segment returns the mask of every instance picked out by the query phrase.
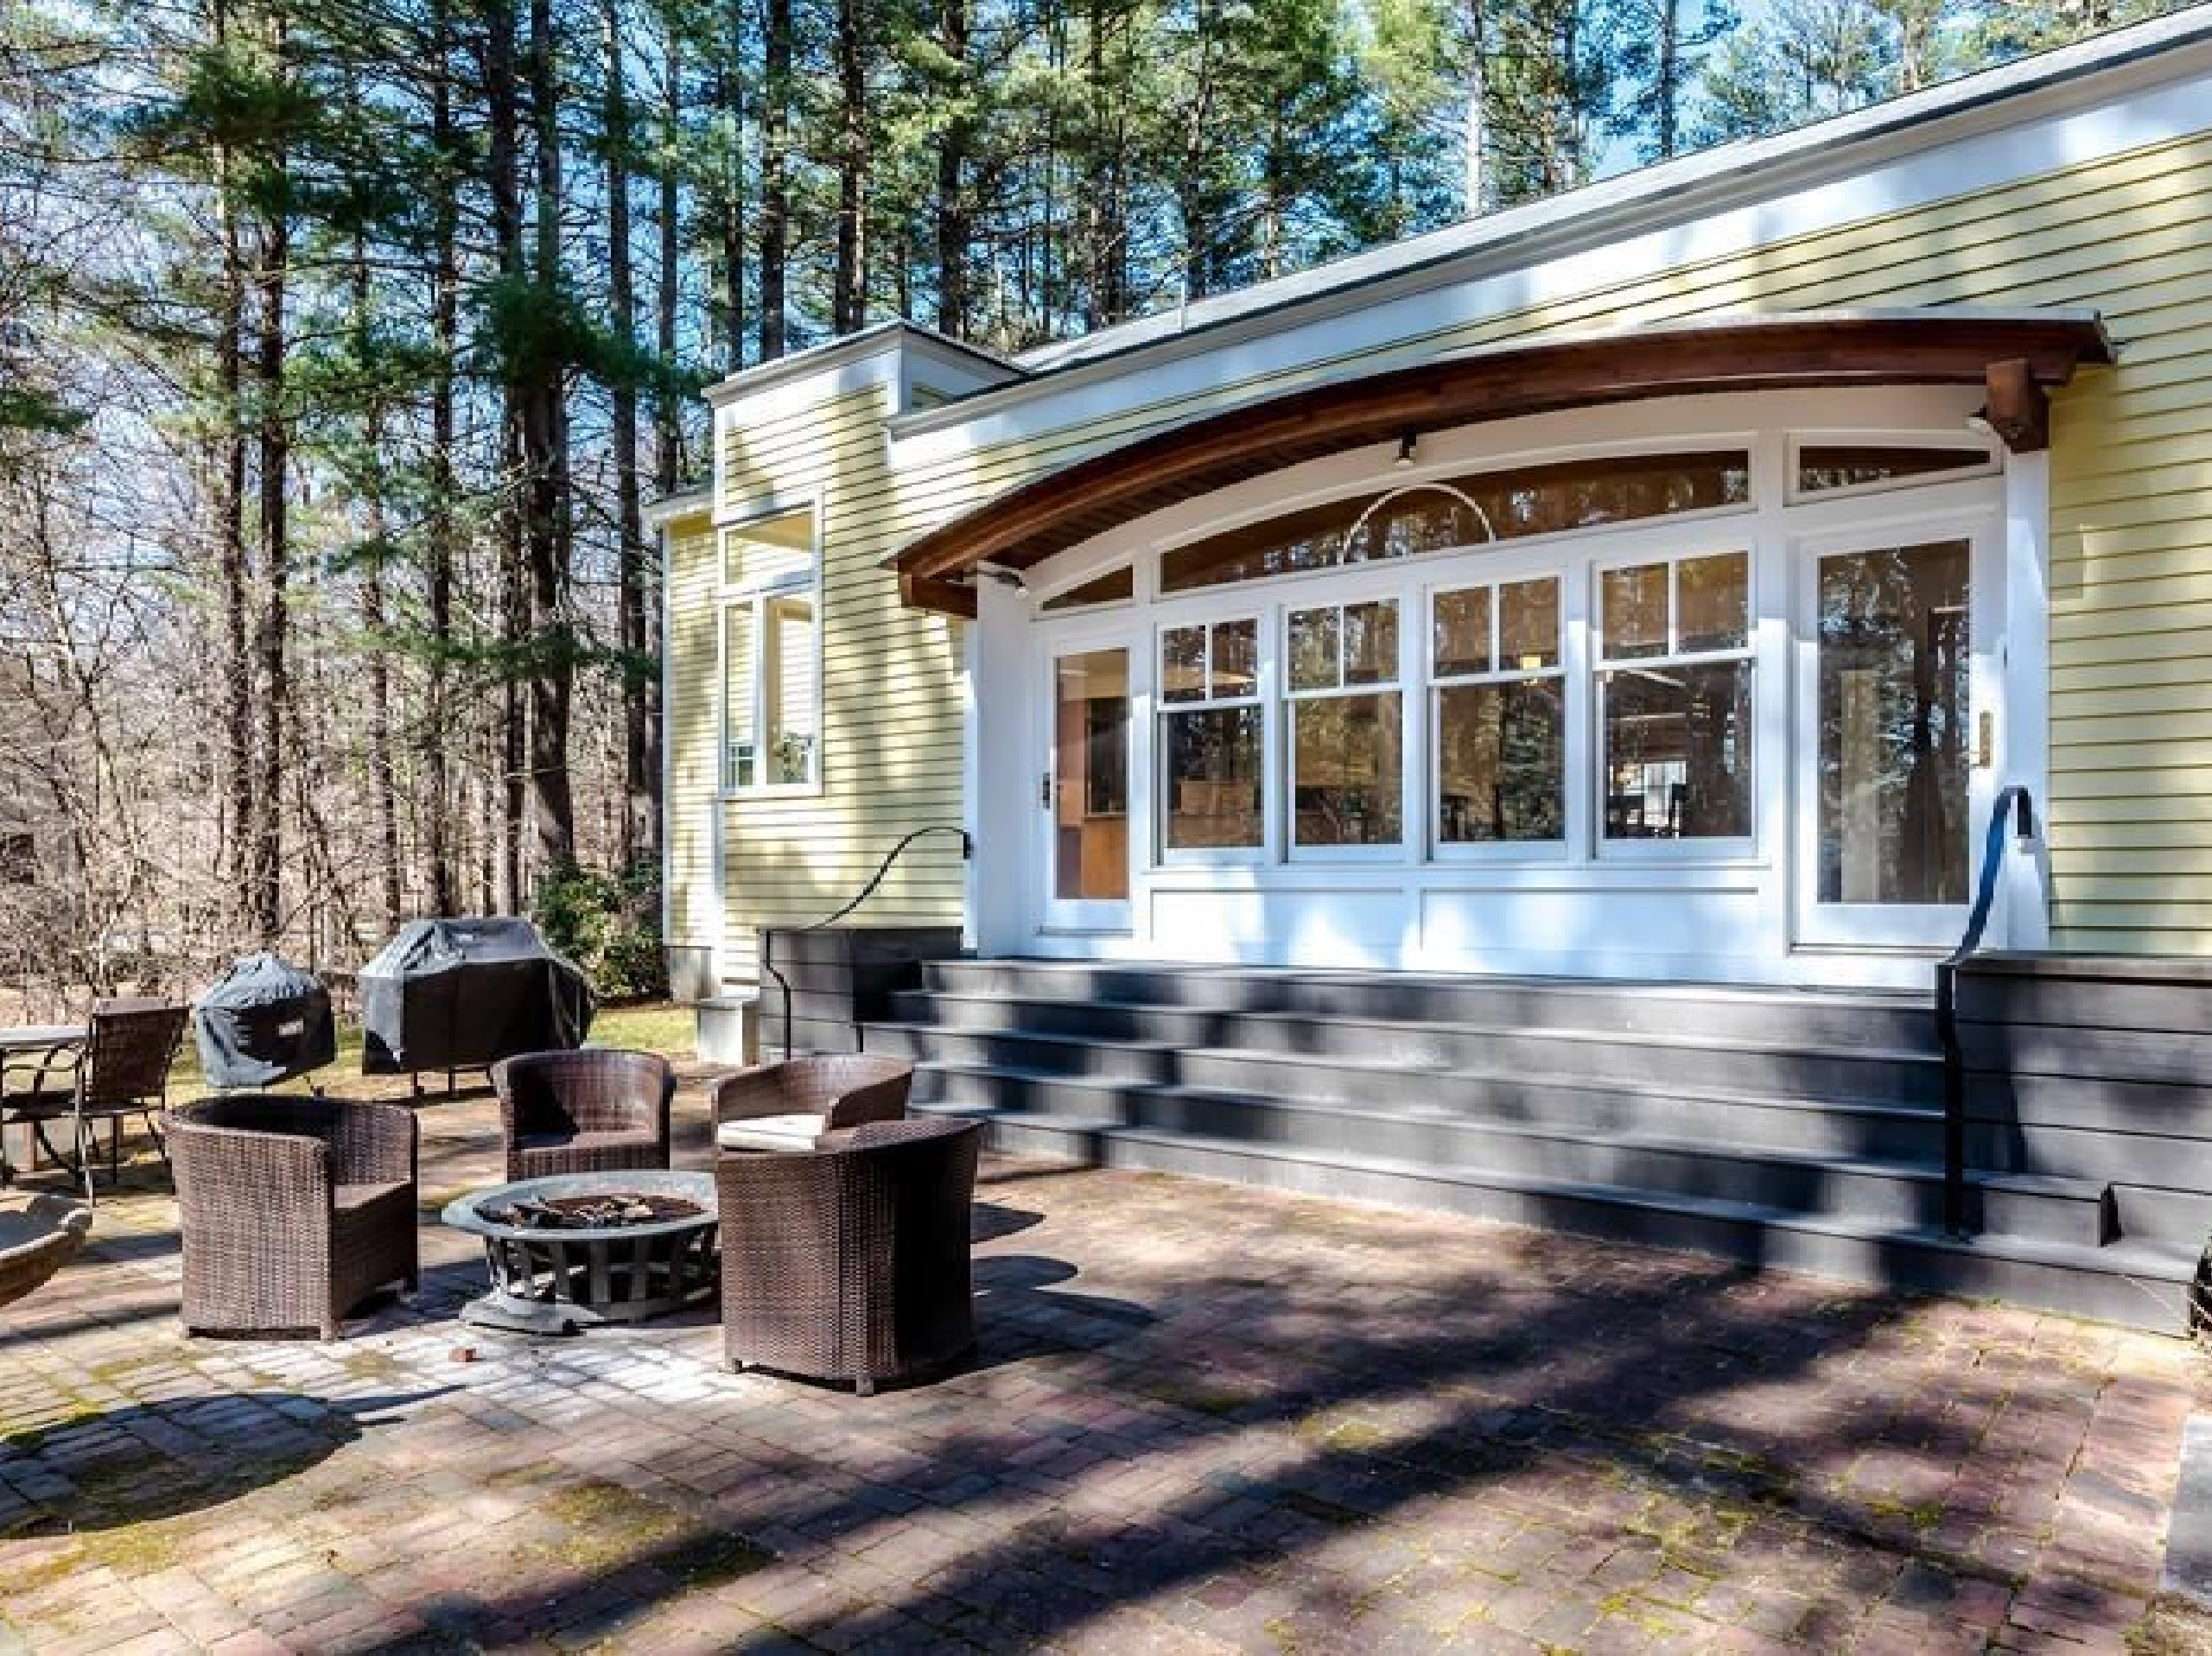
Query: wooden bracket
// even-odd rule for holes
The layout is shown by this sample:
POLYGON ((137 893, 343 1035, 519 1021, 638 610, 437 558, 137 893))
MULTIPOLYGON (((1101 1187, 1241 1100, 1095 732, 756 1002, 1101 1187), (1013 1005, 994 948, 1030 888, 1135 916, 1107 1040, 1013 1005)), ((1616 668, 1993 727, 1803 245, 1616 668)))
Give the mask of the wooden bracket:
POLYGON ((977 616, 977 598, 974 587, 936 577, 925 576, 901 570, 899 578, 901 601, 906 607, 941 613, 970 621, 977 616))
POLYGON ((2011 452, 2024 454, 2042 451, 2049 447, 2049 397, 2044 386, 2032 374, 2030 363, 2025 358, 2012 358, 1990 363, 1985 372, 1986 400, 1984 416, 1990 428, 2001 437, 2011 452))

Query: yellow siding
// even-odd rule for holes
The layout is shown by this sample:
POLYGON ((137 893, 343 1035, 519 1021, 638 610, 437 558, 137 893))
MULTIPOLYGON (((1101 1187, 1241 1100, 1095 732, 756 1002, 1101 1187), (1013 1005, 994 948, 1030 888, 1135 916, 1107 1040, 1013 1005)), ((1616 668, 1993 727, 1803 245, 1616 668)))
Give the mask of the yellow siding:
MULTIPOLYGON (((712 538, 683 542, 669 573, 676 617, 671 644, 670 743, 678 786, 671 803, 674 942, 713 942, 710 851, 715 813, 721 813, 727 913, 722 975, 735 982, 756 976, 756 928, 817 920, 854 896, 897 839, 917 826, 962 821, 961 636, 957 623, 903 609, 893 578, 877 566, 899 542, 882 502, 888 487, 881 423, 890 411, 888 385, 868 385, 766 420, 723 419, 721 504, 727 516, 766 506, 819 503, 823 530, 823 679, 820 688, 823 785, 818 793, 791 797, 720 799, 716 786, 716 560, 712 538)), ((909 853, 855 920, 877 924, 958 924, 963 916, 963 873, 955 841, 936 836, 909 853)))
POLYGON ((2059 398, 2054 412, 2051 822, 2055 941, 2063 949, 2212 952, 2212 133, 2145 148, 2038 178, 1676 269, 1408 339, 1392 349, 1240 380, 961 459, 934 477, 903 479, 899 506, 904 536, 982 497, 1149 431, 1294 384, 1483 343, 1733 311, 1957 304, 2094 307, 2124 347, 2120 368, 2090 371, 2059 398), (2160 822, 2157 857, 2140 854, 2137 823, 2160 822))

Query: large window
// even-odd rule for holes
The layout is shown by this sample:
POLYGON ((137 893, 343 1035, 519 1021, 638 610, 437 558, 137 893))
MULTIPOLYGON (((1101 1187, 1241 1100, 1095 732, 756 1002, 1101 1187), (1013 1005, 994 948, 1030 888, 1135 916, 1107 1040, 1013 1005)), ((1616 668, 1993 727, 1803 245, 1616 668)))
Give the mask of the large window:
POLYGON ((1164 846, 1170 850, 1259 847, 1264 841, 1263 796, 1264 711, 1260 700, 1257 619, 1244 618, 1166 629, 1160 637, 1164 846))
POLYGON ((1402 841, 1402 702, 1399 688, 1399 604, 1388 599, 1294 608, 1287 612, 1285 647, 1291 755, 1291 842, 1297 847, 1395 846, 1402 841))
POLYGON ((1560 651, 1560 583, 1554 576, 1440 591, 1433 600, 1431 663, 1435 735, 1436 837, 1440 845, 1561 840, 1565 832, 1565 684, 1560 651))
POLYGON ((726 531, 722 544, 721 659, 722 789, 729 793, 809 787, 820 780, 821 696, 819 691, 818 564, 812 548, 812 512, 798 511, 726 531))
POLYGON ((1749 454, 1741 448, 1595 457, 1500 470, 1338 500, 1205 538, 1163 555, 1160 585, 1164 593, 1399 558, 1427 552, 1736 505, 1750 501, 1749 454))
POLYGON ((1751 833, 1752 666, 1750 650, 1750 559, 1737 552, 1646 562, 1600 571, 1598 676, 1605 834, 1608 841, 1744 838, 1751 833))

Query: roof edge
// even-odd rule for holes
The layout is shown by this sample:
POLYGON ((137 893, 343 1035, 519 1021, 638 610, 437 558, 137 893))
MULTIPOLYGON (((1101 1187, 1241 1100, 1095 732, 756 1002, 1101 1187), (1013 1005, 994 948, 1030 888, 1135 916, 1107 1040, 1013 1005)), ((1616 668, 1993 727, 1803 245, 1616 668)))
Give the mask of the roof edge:
POLYGON ((1030 371, 1010 358, 983 346, 963 341, 905 318, 893 318, 772 360, 747 366, 703 389, 709 405, 718 408, 775 387, 863 359, 906 344, 983 365, 1014 381, 1028 378, 1030 371))

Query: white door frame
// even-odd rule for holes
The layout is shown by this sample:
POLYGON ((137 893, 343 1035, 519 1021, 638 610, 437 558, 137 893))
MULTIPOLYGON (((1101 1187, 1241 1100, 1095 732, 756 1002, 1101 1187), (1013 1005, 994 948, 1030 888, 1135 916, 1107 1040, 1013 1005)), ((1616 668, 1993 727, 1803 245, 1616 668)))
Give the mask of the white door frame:
POLYGON ((1138 872, 1147 860, 1151 821, 1144 804, 1152 760, 1147 744, 1141 746, 1139 734, 1148 726, 1150 695, 1146 636, 1131 614, 1121 610, 1106 616, 1084 616, 1037 626, 1027 701, 1035 713, 1023 751, 1033 758, 1029 769, 1030 853, 1026 858, 1033 929, 1036 932, 1127 934, 1130 930, 1138 872), (1127 896, 1119 899, 1063 898, 1054 892, 1057 862, 1053 841, 1057 787, 1057 666, 1068 657, 1119 649, 1126 657, 1128 677, 1123 741, 1127 896), (1054 778, 1052 796, 1044 790, 1046 777, 1054 778))
POLYGON ((1996 731, 2005 726, 2006 553, 2002 481, 1989 478, 1926 492, 1923 498, 1885 499, 1888 511, 1869 515, 1862 499, 1846 523, 1809 531, 1800 524, 1791 536, 1793 695, 1790 738, 1793 852, 1789 885, 1791 943, 1815 949, 1947 949, 1959 941, 1980 872, 1985 826, 1997 789, 1996 731), (1969 543, 1967 755, 1969 766, 1966 817, 1967 901, 1955 904, 1850 904, 1820 901, 1819 648, 1819 568, 1822 559, 1863 550, 1959 539, 1969 543))

